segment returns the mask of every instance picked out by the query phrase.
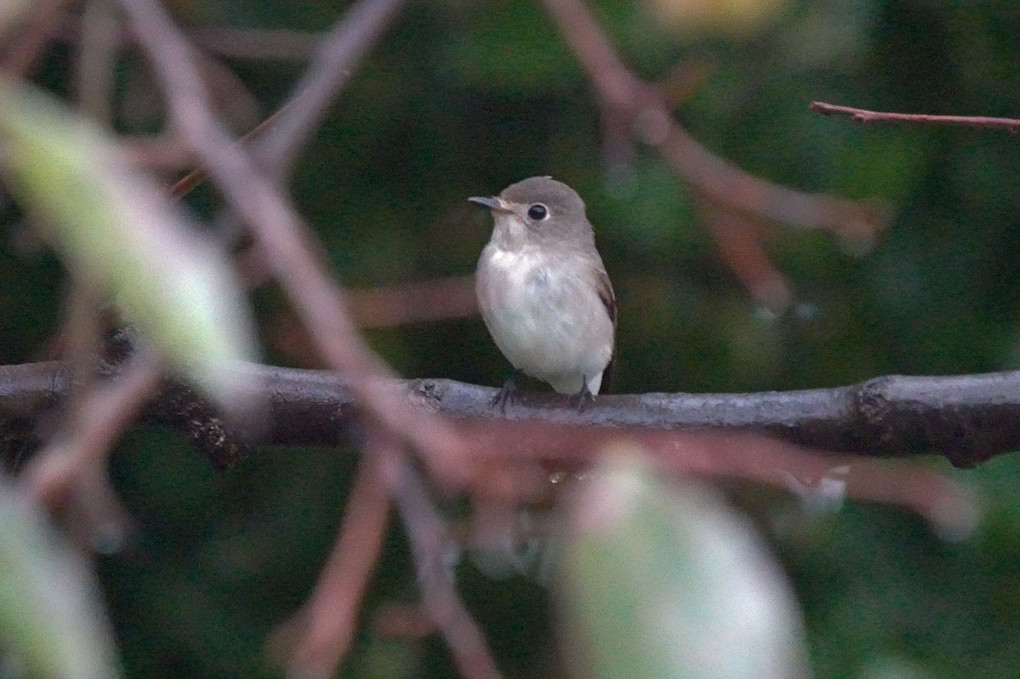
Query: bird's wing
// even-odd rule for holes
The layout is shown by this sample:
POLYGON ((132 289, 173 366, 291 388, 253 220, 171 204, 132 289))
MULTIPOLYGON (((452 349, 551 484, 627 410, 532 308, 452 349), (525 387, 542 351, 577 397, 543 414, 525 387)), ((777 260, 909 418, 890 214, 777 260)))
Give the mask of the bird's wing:
POLYGON ((617 304, 613 287, 606 271, 601 268, 596 271, 597 291, 600 298, 613 325, 613 352, 609 362, 603 371, 599 393, 605 393, 609 391, 616 354, 615 335, 617 324, 617 304))

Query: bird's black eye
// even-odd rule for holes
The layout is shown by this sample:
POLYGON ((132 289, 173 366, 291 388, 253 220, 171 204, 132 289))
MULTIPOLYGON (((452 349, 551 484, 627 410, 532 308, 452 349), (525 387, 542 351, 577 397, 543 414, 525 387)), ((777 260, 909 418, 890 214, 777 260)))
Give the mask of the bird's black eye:
POLYGON ((529 207, 527 214, 529 218, 536 221, 543 220, 548 217, 548 210, 546 206, 542 204, 534 204, 529 207))

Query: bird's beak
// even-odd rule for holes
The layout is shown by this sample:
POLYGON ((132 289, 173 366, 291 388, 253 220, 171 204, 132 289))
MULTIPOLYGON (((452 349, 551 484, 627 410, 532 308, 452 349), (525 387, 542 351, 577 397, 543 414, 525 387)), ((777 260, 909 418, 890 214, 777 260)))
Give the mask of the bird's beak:
POLYGON ((500 199, 496 197, 471 197, 467 200, 482 205, 494 211, 509 213, 513 211, 506 207, 500 199))

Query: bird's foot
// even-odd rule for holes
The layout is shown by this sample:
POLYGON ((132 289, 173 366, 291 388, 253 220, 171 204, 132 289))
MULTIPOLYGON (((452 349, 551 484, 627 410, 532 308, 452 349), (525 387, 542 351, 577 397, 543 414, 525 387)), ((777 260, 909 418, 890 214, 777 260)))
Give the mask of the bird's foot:
POLYGON ((516 369, 505 382, 500 390, 490 403, 491 407, 498 408, 501 413, 505 415, 507 404, 513 402, 518 394, 517 379, 521 371, 516 369))
POLYGON ((576 409, 578 413, 582 413, 588 406, 594 402, 594 396, 588 387, 586 376, 582 376, 582 389, 576 394, 569 397, 570 402, 576 409))

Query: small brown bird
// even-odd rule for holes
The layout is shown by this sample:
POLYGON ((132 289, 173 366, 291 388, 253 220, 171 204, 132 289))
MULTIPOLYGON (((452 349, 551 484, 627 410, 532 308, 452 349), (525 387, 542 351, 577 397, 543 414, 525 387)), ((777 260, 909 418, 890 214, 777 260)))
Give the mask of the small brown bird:
POLYGON ((587 220, 583 199, 568 186, 549 177, 533 177, 507 187, 497 198, 473 197, 469 200, 490 208, 495 222, 491 238, 481 254, 476 271, 476 290, 483 319, 496 345, 516 369, 493 403, 503 408, 514 396, 517 374, 523 372, 547 382, 559 393, 572 395, 581 410, 594 395, 607 389, 614 354, 617 308, 613 288, 595 244, 592 224, 587 220))

